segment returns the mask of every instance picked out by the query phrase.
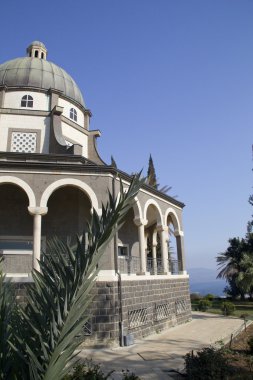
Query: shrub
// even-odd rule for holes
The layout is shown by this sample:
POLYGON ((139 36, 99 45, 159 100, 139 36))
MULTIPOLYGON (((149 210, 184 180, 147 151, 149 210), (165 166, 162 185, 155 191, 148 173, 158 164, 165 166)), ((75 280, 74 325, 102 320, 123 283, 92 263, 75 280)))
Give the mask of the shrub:
POLYGON ((75 366, 72 372, 64 377, 63 380, 107 380, 114 371, 110 371, 109 373, 105 375, 100 368, 100 366, 95 364, 90 361, 88 361, 84 364, 79 364, 75 366))
POLYGON ((249 340, 247 342, 249 346, 250 353, 253 354, 253 337, 249 338, 249 340))
POLYGON ((122 380, 141 380, 138 376, 133 373, 128 370, 124 371, 123 369, 122 373, 123 375, 122 380))
POLYGON ((198 310, 201 311, 205 311, 212 306, 212 303, 210 301, 206 299, 203 299, 199 301, 198 304, 198 310))
POLYGON ((222 303, 221 308, 223 315, 228 316, 228 315, 232 315, 234 313, 235 309, 235 305, 231 302, 230 301, 226 301, 222 303))
POLYGON ((202 298, 200 294, 198 293, 191 293, 190 296, 190 298, 192 302, 197 301, 198 301, 202 298))
POLYGON ((240 315, 240 319, 241 318, 245 320, 249 319, 250 315, 251 314, 245 313, 244 313, 240 315))
POLYGON ((213 301, 215 297, 213 294, 209 293, 203 297, 205 298, 203 299, 206 299, 210 301, 213 301))
POLYGON ((195 355, 193 351, 185 355, 185 368, 188 380, 223 380, 227 378, 232 372, 231 368, 228 363, 228 359, 226 358, 224 353, 222 349, 216 349, 213 347, 206 347, 201 350, 196 352, 195 355))
MULTIPOLYGON (((93 363, 92 360, 88 360, 90 361, 87 361, 83 364, 79 364, 75 366, 72 372, 64 377, 63 380, 107 380, 111 379, 110 375, 115 371, 111 371, 106 374, 101 370, 100 365, 96 364, 93 363)), ((140 380, 140 378, 136 375, 128 370, 122 370, 122 380, 140 380)))

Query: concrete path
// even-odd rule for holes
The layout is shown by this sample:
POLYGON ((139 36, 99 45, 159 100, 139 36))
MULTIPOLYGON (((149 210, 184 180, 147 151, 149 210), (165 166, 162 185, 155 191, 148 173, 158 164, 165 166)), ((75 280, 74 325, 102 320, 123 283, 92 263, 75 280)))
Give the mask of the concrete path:
POLYGON ((231 317, 225 317, 207 313, 193 312, 191 322, 170 329, 164 332, 159 333, 140 340, 136 340, 135 344, 127 347, 96 349, 83 349, 79 357, 91 359, 95 363, 100 363, 103 370, 108 372, 113 369, 115 370, 112 379, 121 379, 121 373, 122 369, 127 369, 139 376, 144 380, 164 380, 173 379, 173 370, 182 370, 184 366, 183 356, 192 350, 211 345, 218 341, 222 340, 225 344, 230 340, 231 334, 237 334, 243 329, 244 323, 242 319, 231 317))

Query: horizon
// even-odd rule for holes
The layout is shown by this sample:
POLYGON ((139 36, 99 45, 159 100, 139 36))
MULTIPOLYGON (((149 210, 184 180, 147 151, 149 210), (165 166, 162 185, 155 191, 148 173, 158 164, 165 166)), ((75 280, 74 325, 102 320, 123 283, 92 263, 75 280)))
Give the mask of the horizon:
POLYGON ((150 153, 153 159, 158 181, 162 185, 173 186, 168 195, 177 194, 177 199, 186 204, 183 214, 187 268, 198 267, 217 269, 215 258, 220 252, 226 251, 228 238, 245 236, 247 222, 251 219, 252 209, 248 202, 252 189, 253 55, 252 37, 253 33, 252 13, 253 2, 230 0, 195 0, 178 2, 165 0, 145 0, 122 2, 112 0, 77 1, 74 6, 69 0, 63 3, 58 0, 35 7, 34 2, 29 0, 21 6, 13 1, 2 3, 2 14, 11 15, 12 27, 8 16, 2 19, 2 28, 9 31, 1 35, 1 63, 25 55, 26 47, 34 40, 43 41, 48 49, 48 59, 66 70, 74 79, 82 91, 86 105, 93 113, 90 129, 100 129, 103 135, 98 142, 98 150, 102 158, 108 163, 112 154, 120 169, 129 173, 138 172, 142 167, 146 173, 150 153), (25 27, 24 19, 28 22, 29 27, 25 27))

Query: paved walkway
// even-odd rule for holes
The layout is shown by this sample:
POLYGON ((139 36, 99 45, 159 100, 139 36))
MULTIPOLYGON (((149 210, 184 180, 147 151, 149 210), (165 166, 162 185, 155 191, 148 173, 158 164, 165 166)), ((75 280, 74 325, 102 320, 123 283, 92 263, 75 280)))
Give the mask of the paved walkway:
POLYGON ((243 320, 238 318, 221 316, 207 313, 193 312, 191 322, 170 329, 164 332, 150 336, 141 340, 137 340, 133 346, 124 347, 97 349, 83 349, 79 356, 83 358, 92 358, 93 363, 100 363, 103 370, 108 371, 114 369, 115 371, 111 378, 116 380, 122 378, 120 376, 122 369, 127 369, 139 376, 144 380, 164 380, 173 379, 173 370, 182 370, 184 366, 183 356, 192 350, 207 346, 221 340, 225 343, 229 341, 232 334, 237 334, 243 327, 243 320))

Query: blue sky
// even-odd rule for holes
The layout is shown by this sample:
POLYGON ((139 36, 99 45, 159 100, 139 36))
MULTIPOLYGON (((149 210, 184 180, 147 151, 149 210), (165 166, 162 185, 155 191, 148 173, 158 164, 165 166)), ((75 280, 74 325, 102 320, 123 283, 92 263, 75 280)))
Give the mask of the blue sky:
POLYGON ((63 67, 75 79, 83 93, 86 104, 93 114, 91 128, 101 130, 102 136, 98 142, 99 153, 107 163, 112 153, 119 168, 130 173, 143 169, 146 173, 149 154, 152 154, 160 184, 172 186, 171 195, 175 195, 186 204, 184 211, 185 242, 188 267, 216 267, 215 256, 226 248, 228 237, 245 235, 246 225, 253 211, 247 201, 252 189, 252 170, 253 78, 253 0, 128 0, 24 1, 9 0, 1 3, 0 62, 24 55, 26 48, 32 40, 41 40, 48 47, 48 59, 63 67))

